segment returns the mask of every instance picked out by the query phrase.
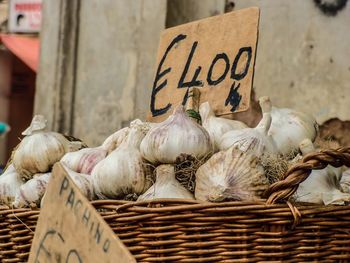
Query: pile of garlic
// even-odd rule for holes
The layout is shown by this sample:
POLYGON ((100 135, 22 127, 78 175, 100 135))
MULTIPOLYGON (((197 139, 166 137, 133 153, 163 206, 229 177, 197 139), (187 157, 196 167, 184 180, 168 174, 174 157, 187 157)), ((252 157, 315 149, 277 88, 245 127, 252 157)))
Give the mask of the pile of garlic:
POLYGON ((64 155, 83 148, 83 143, 77 140, 73 141, 68 140, 65 136, 59 133, 47 131, 47 122, 43 115, 35 115, 30 125, 22 134, 25 136, 19 144, 14 150, 8 166, 0 177, 0 203, 15 207, 34 206, 39 206, 41 199, 45 193, 46 189, 51 177, 51 170, 54 164, 59 161, 64 155))
MULTIPOLYGON (((261 97, 259 101, 262 113, 262 119, 256 127, 251 128, 241 122, 216 116, 207 101, 198 107, 202 123, 188 116, 183 105, 175 107, 174 111, 165 121, 158 123, 147 123, 138 119, 131 122, 129 126, 121 129, 112 134, 99 146, 92 148, 83 148, 81 142, 71 142, 64 136, 58 133, 46 131, 46 122, 42 115, 35 116, 30 127, 22 135, 26 135, 13 154, 12 163, 0 177, 0 202, 18 207, 39 206, 45 195, 46 189, 51 177, 51 168, 55 162, 61 162, 68 174, 89 200, 100 199, 117 199, 145 201, 162 198, 194 199, 205 202, 242 201, 254 201, 262 198, 262 194, 268 187, 270 183, 262 160, 267 156, 278 156, 282 158, 294 156, 298 152, 304 154, 310 151, 314 151, 313 144, 318 131, 315 119, 309 115, 294 110, 273 107, 269 97, 261 97), (179 172, 175 169, 180 156, 189 156, 200 164, 193 171, 194 190, 184 187, 183 181, 178 181, 179 172)), ((301 184, 294 198, 298 201, 325 204, 341 203, 350 200, 347 193, 343 193, 341 186, 341 175, 338 169, 328 167, 321 171, 313 172, 311 176, 301 184), (315 192, 315 184, 319 188, 315 192)), ((343 183, 342 187, 348 191, 348 183, 343 183)), ((299 157, 287 161, 293 163, 299 160, 299 157)))

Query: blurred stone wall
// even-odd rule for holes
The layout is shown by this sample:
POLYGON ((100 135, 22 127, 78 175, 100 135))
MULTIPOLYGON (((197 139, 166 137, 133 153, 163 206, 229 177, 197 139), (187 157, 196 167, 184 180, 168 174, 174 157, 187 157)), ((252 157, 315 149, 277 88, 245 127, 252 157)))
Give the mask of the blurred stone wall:
POLYGON ((145 118, 149 105, 160 33, 167 27, 206 17, 224 12, 225 0, 206 1, 150 0, 107 0, 103 1, 95 0, 81 1, 59 0, 55 1, 44 1, 43 27, 41 33, 41 59, 37 87, 35 112, 47 115, 51 129, 65 133, 69 133, 84 140, 88 145, 99 145, 107 136, 136 118, 145 118), (181 13, 180 17, 174 16, 174 10, 181 13), (166 20, 167 14, 171 14, 166 20))
POLYGON ((167 6, 166 27, 171 27, 189 22, 207 17, 221 14, 224 12, 225 8, 226 1, 224 0, 169 0, 167 6))
POLYGON ((350 21, 350 3, 346 0, 330 0, 326 1, 312 0, 295 0, 291 1, 285 0, 235 0, 231 2, 235 10, 252 6, 259 6, 261 10, 261 16, 254 82, 255 89, 257 96, 269 95, 275 105, 294 108, 311 113, 317 118, 318 122, 322 123, 329 119, 336 117, 342 120, 350 120, 350 35, 349 31, 350 21))
POLYGON ((148 107, 153 77, 153 72, 160 32, 164 29, 166 8, 166 2, 157 0, 129 1, 127 5, 124 1, 106 1, 95 0, 93 1, 81 1, 79 38, 77 60, 77 69, 75 93, 75 103, 73 111, 73 133, 94 145, 99 143, 110 134, 138 117, 143 117, 148 107))

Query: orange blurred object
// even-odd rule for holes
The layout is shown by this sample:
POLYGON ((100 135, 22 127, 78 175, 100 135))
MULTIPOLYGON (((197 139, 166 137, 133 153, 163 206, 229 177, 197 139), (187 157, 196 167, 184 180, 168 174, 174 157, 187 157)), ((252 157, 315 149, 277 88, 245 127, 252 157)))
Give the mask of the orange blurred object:
POLYGON ((21 36, 13 34, 0 34, 0 40, 3 44, 5 46, 17 57, 22 61, 31 69, 36 73, 38 69, 40 44, 38 37, 33 37, 21 36))

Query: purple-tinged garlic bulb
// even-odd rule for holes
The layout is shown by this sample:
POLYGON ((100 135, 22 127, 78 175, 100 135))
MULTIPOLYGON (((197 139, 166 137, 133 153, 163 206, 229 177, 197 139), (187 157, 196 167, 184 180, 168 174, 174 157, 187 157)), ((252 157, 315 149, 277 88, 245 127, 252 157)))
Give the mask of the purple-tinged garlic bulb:
POLYGON ((271 137, 267 135, 270 128, 271 122, 271 103, 269 97, 263 97, 259 99, 259 101, 263 114, 262 118, 258 125, 254 128, 249 128, 234 130, 229 131, 223 135, 219 143, 219 150, 226 150, 233 146, 239 149, 244 152, 250 152, 257 156, 257 157, 261 157, 264 153, 274 154, 276 150, 271 137))
POLYGON ((265 175, 263 168, 258 162, 258 158, 254 155, 247 153, 241 151, 234 147, 232 147, 227 150, 219 152, 215 154, 196 171, 196 179, 195 198, 199 200, 212 202, 229 201, 233 201, 237 200, 242 201, 250 201, 259 199, 268 186, 268 180, 265 175))
POLYGON ((188 154, 199 159, 209 154, 213 149, 209 134, 205 129, 186 115, 183 106, 179 105, 174 111, 165 121, 154 127, 147 133, 141 144, 140 149, 143 157, 149 162, 157 164, 157 163, 170 164, 175 162, 177 157, 181 154, 188 154))

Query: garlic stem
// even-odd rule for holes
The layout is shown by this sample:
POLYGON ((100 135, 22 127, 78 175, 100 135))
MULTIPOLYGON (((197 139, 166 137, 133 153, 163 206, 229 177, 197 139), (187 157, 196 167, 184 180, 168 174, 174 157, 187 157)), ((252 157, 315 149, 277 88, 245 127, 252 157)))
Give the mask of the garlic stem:
POLYGON ((200 91, 198 88, 192 87, 188 89, 188 97, 186 105, 186 110, 194 110, 198 112, 199 108, 200 98, 200 91))
POLYGON ((38 132, 44 131, 46 129, 47 125, 47 121, 43 115, 35 115, 32 120, 30 125, 26 130, 22 132, 22 135, 26 136, 34 134, 38 132))
POLYGON ((156 170, 156 178, 157 182, 165 182, 173 180, 175 172, 174 167, 175 166, 169 165, 159 165, 156 170))
POLYGON ((192 120, 201 125, 202 123, 201 117, 199 113, 200 95, 200 91, 198 88, 192 87, 188 89, 188 96, 186 105, 185 109, 187 114, 192 120))
POLYGON ((144 137, 144 134, 141 127, 134 126, 136 127, 131 128, 129 133, 127 137, 125 142, 127 146, 131 146, 137 149, 141 148, 140 147, 141 142, 144 137))
POLYGON ((138 197, 138 201, 150 200, 160 198, 175 198, 190 199, 194 199, 194 196, 186 189, 176 180, 175 175, 174 166, 170 165, 159 165, 156 169, 157 180, 145 193, 138 197))
POLYGON ((305 155, 314 151, 315 151, 315 148, 311 140, 309 139, 305 139, 300 143, 299 147, 302 154, 303 155, 305 155))
POLYGON ((208 119, 208 118, 213 116, 216 117, 214 113, 214 112, 210 106, 208 101, 203 103, 202 103, 199 108, 199 111, 203 122, 208 119))
POLYGON ((259 102, 263 115, 261 120, 257 126, 256 125, 256 129, 261 131, 263 134, 267 135, 271 125, 272 120, 271 115, 271 109, 272 107, 270 99, 268 96, 264 96, 264 97, 259 98, 259 102))

